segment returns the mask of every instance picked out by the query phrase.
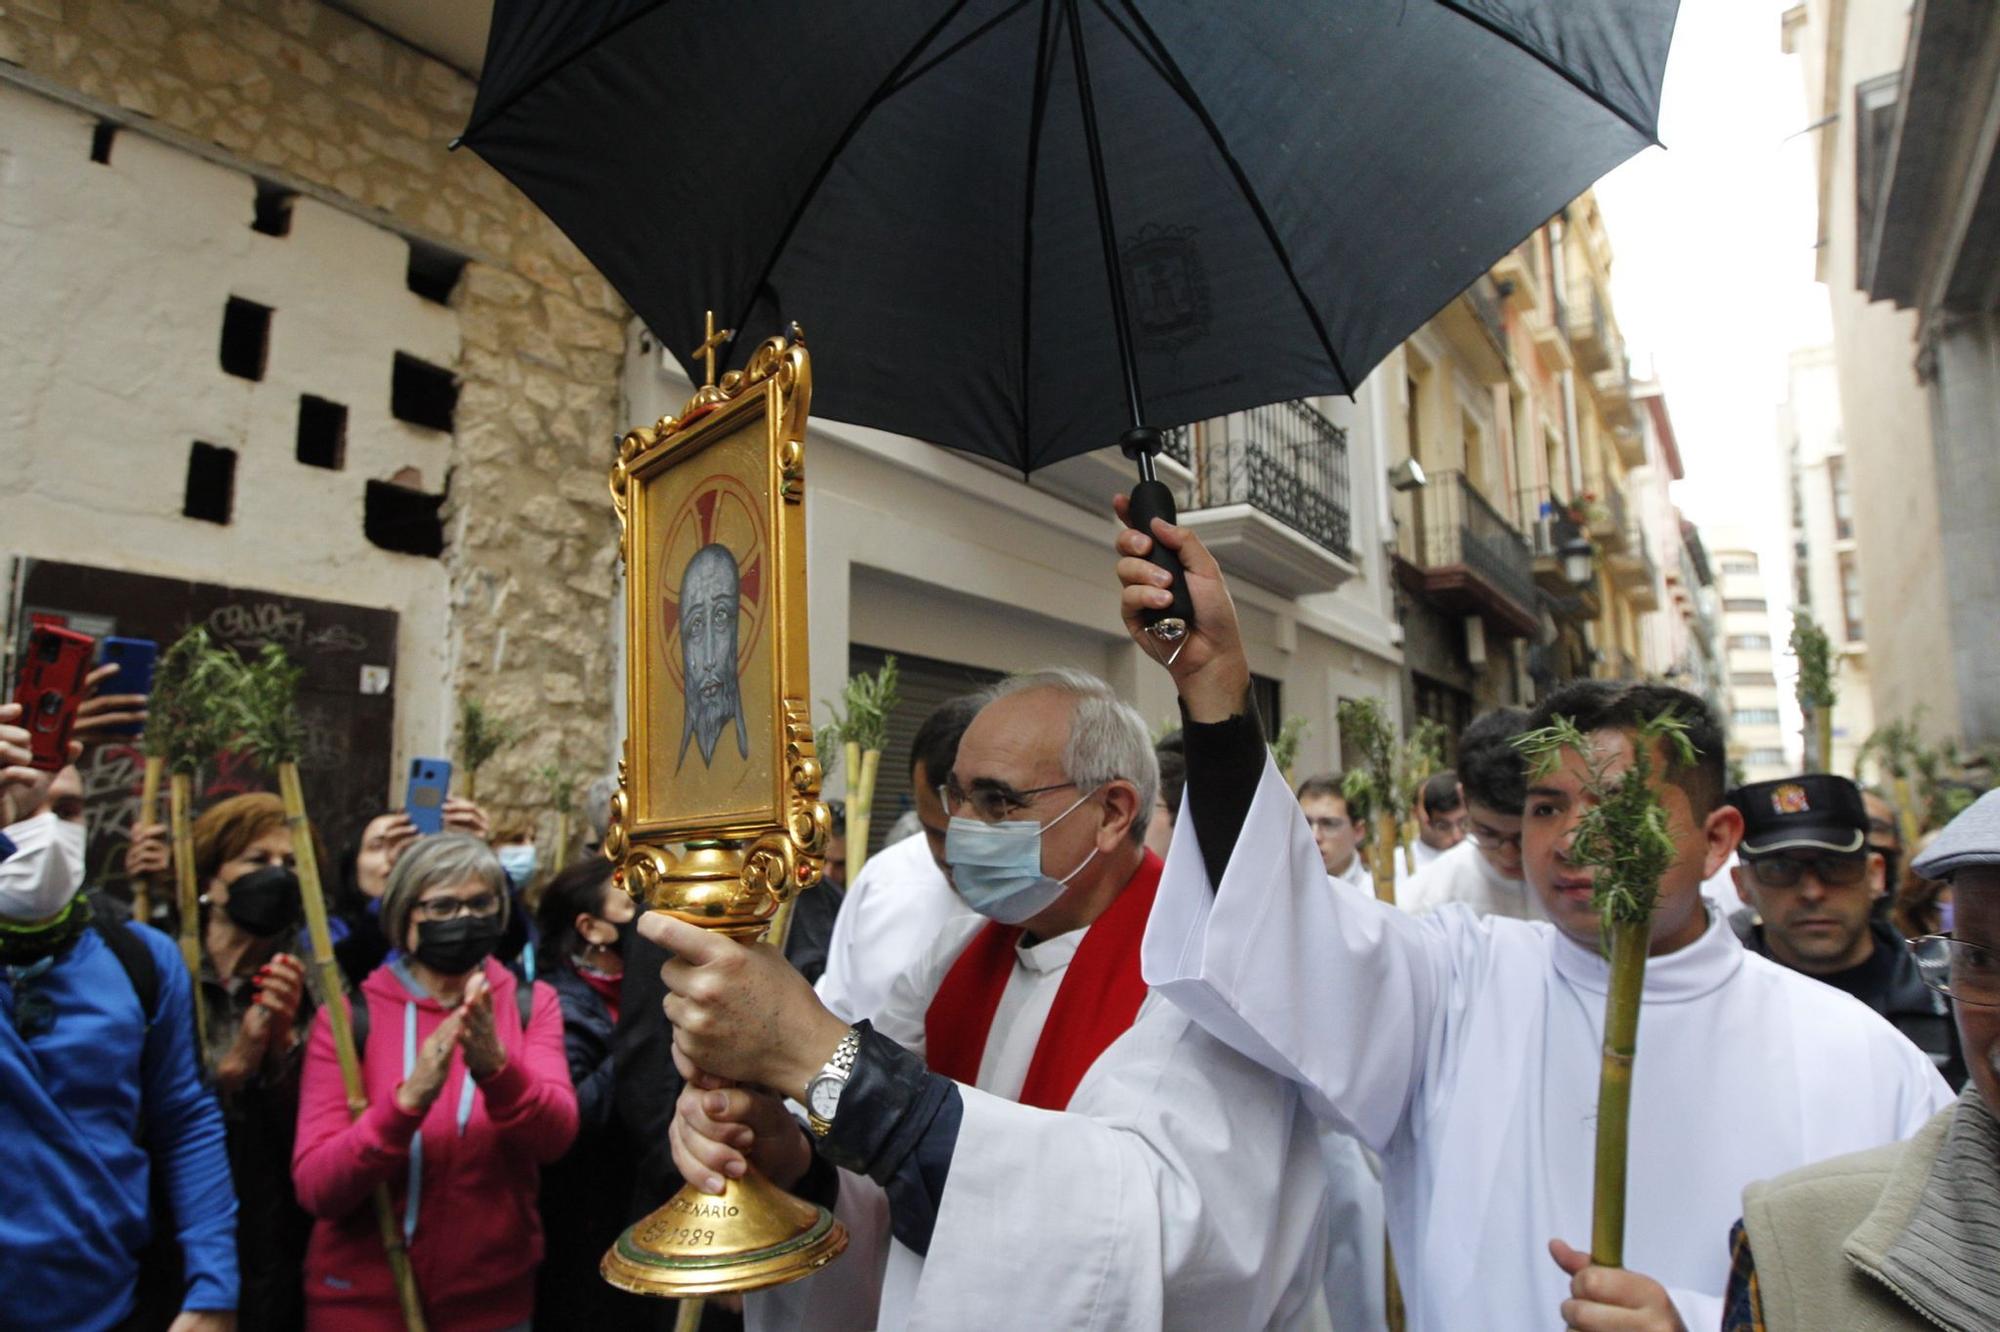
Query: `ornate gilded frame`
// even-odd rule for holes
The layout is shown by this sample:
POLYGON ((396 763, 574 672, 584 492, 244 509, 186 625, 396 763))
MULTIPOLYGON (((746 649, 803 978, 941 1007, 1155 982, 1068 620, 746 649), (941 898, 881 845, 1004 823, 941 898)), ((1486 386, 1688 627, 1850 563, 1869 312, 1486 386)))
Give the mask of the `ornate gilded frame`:
POLYGON ((810 716, 804 494, 805 430, 812 386, 809 356, 795 328, 793 339, 771 338, 757 348, 744 369, 698 389, 681 414, 625 434, 608 482, 621 527, 620 555, 626 572, 628 730, 604 846, 627 891, 644 905, 742 938, 761 935, 785 902, 820 879, 830 830, 810 716), (662 594, 646 541, 655 530, 649 506, 678 469, 702 466, 705 451, 741 436, 761 415, 764 426, 762 512, 766 537, 763 630, 771 639, 769 727, 750 726, 750 753, 770 756, 770 780, 753 813, 720 819, 661 808, 647 794, 657 791, 649 692, 664 685, 653 677, 668 631, 656 611, 662 594))

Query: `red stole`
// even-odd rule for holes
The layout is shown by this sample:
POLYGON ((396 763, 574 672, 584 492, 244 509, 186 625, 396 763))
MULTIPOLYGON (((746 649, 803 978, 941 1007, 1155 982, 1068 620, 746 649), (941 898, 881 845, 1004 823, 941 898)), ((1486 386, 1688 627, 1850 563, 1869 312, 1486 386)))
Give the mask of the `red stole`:
MULTIPOLYGON (((1141 973, 1141 943, 1164 866, 1151 850, 1110 908, 1091 924, 1065 972, 1035 1048, 1018 1103, 1046 1109, 1063 1110, 1084 1075, 1106 1048, 1131 1026, 1148 991, 1141 973)), ((925 1015, 927 1060, 931 1070, 965 1084, 975 1085, 991 1026, 1014 966, 1022 928, 988 921, 952 965, 925 1015)))

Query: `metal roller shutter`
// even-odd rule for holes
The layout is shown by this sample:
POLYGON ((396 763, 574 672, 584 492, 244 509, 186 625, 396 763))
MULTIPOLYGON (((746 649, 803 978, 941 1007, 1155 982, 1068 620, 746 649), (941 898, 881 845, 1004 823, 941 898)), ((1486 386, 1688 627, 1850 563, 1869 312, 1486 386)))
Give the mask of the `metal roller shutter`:
MULTIPOLYGON (((870 838, 870 855, 880 850, 887 833, 901 813, 912 807, 909 768, 912 743, 921 723, 939 706, 954 697, 982 689, 1004 678, 1001 672, 857 644, 850 647, 849 674, 877 672, 889 655, 895 655, 900 679, 899 702, 889 719, 887 747, 879 763, 870 838)), ((851 775, 843 774, 843 788, 851 775)))

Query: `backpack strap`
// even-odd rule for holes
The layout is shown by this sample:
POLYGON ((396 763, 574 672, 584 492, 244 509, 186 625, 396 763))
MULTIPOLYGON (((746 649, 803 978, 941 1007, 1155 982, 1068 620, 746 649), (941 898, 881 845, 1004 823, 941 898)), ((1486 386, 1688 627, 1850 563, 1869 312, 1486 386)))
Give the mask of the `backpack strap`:
POLYGON ((92 926, 125 972, 140 1002, 148 1027, 155 1021, 159 1009, 161 980, 155 958, 142 940, 135 935, 127 924, 98 917, 92 920, 92 926))

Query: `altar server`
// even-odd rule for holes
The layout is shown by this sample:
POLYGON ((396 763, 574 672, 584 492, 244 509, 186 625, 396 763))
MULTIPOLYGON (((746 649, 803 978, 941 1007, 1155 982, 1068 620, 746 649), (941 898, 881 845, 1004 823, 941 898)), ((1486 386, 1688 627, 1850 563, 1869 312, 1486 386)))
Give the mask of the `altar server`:
POLYGON ((1717 1327, 1731 1259, 1722 1243, 1744 1183, 1800 1164, 1907 1136, 1951 1099, 1923 1054, 1851 998, 1748 954, 1699 902, 1698 885, 1734 848, 1742 816, 1722 801, 1722 734, 1700 699, 1663 686, 1580 685, 1544 702, 1536 722, 1560 711, 1627 764, 1637 721, 1670 707, 1686 722, 1701 759, 1682 768, 1659 755, 1656 782, 1680 855, 1661 883, 1634 1072, 1625 1271, 1594 1267, 1570 1246, 1590 1234, 1593 1144, 1606 978, 1589 872, 1568 859, 1584 801, 1580 758, 1531 781, 1523 814, 1523 868, 1549 922, 1483 918, 1451 903, 1420 919, 1353 895, 1326 893, 1320 856, 1259 740, 1235 613, 1216 562, 1190 533, 1156 521, 1151 534, 1121 532, 1119 570, 1128 629, 1145 646, 1140 614, 1166 602, 1163 583, 1145 556, 1155 538, 1181 554, 1198 624, 1170 665, 1187 721, 1188 807, 1172 847, 1144 947, 1146 979, 1205 1028, 1303 1087, 1310 1105, 1381 1153, 1393 1245, 1414 1332, 1565 1326, 1582 1332, 1717 1327))

